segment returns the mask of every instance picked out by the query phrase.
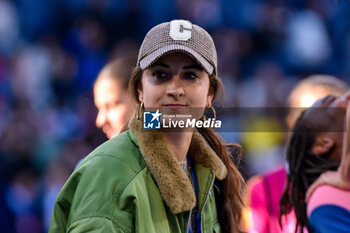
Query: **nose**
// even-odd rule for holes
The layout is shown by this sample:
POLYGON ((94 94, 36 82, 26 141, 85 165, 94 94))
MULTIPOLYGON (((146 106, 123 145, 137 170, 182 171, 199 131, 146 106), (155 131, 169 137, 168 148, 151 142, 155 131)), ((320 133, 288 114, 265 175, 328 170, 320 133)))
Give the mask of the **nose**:
POLYGON ((176 99, 180 98, 180 97, 184 96, 185 92, 183 86, 183 84, 180 79, 178 75, 174 75, 174 76, 171 81, 168 85, 166 94, 171 96, 175 98, 176 99))
POLYGON ((106 110, 100 109, 102 110, 99 110, 96 118, 96 122, 95 122, 97 127, 100 128, 102 128, 105 123, 107 119, 107 115, 106 110))

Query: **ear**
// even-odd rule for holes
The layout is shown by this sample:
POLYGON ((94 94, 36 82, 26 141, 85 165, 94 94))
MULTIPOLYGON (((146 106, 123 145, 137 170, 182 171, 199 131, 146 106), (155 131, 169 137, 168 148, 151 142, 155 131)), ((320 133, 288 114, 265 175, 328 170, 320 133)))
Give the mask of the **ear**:
POLYGON ((204 107, 208 108, 212 106, 212 102, 214 97, 214 92, 212 88, 209 88, 209 90, 206 100, 206 106, 204 107))
POLYGON ((312 147, 312 152, 317 155, 323 155, 330 152, 333 147, 334 147, 335 143, 331 138, 322 136, 317 136, 315 141, 312 147))
POLYGON ((140 83, 139 82, 137 90, 138 94, 138 98, 141 103, 143 100, 143 95, 142 84, 140 83))

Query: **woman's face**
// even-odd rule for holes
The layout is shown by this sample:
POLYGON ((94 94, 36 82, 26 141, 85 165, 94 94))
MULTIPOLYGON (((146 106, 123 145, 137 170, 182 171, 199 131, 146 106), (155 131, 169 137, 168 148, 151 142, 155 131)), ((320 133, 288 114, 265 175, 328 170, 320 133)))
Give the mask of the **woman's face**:
POLYGON ((328 137, 334 141, 335 146, 328 160, 335 161, 340 161, 342 148, 343 144, 343 132, 345 124, 346 109, 349 104, 350 100, 350 90, 348 92, 342 95, 330 95, 321 99, 315 103, 312 107, 315 108, 320 108, 315 112, 314 110, 314 116, 310 116, 314 124, 326 125, 329 132, 320 132, 319 135, 328 137), (315 114, 317 112, 320 114, 315 114))
POLYGON ((96 120, 96 125, 98 128, 102 128, 108 139, 120 134, 123 129, 128 123, 134 112, 135 104, 133 99, 128 90, 125 90, 120 82, 111 78, 102 78, 98 80, 94 87, 94 101, 96 106, 98 110, 98 114, 96 120))
MULTIPOLYGON (((339 94, 329 95, 317 101, 312 107, 314 108, 318 108, 322 109, 319 111, 324 111, 325 117, 325 118, 319 120, 326 121, 328 125, 336 126, 333 128, 342 130, 344 126, 344 120, 347 106, 350 101, 350 89, 349 91, 342 95, 339 94)), ((319 118, 315 117, 316 121, 319 118)))
POLYGON ((342 108, 346 108, 350 100, 350 89, 349 91, 342 95, 329 95, 325 97, 318 101, 320 103, 316 103, 321 107, 325 107, 342 108))
POLYGON ((214 94, 210 87, 209 75, 204 70, 196 61, 189 56, 182 53, 172 53, 162 57, 151 67, 143 71, 142 76, 141 85, 138 90, 139 100, 144 102, 145 108, 155 108, 170 112, 180 112, 184 109, 201 109, 202 113, 204 107, 210 107, 211 105, 214 94))

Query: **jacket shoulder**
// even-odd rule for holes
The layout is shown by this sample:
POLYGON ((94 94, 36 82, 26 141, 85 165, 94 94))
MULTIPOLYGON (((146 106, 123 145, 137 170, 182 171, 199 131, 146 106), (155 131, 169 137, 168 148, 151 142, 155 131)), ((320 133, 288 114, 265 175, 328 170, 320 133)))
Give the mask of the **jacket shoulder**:
POLYGON ((92 163, 96 163, 95 160, 99 160, 100 163, 118 163, 114 165, 119 165, 123 164, 136 172, 144 168, 146 164, 140 152, 137 144, 132 138, 129 131, 127 131, 114 138, 105 142, 98 147, 87 156, 86 157, 77 168, 78 169, 83 166, 88 166, 92 163))
POLYGON ((136 143, 132 139, 127 131, 110 140, 109 140, 98 147, 87 156, 79 165, 72 174, 73 177, 76 176, 80 183, 84 180, 88 182, 97 181, 96 186, 105 189, 109 189, 113 186, 108 186, 108 181, 113 182, 114 194, 118 196, 124 190, 126 185, 141 171, 146 167, 146 163, 142 156, 136 143))
MULTIPOLYGON (((61 190, 57 198, 54 213, 59 219, 63 219, 67 223, 67 227, 74 222, 84 219, 95 217, 100 217, 112 220, 116 226, 123 225, 116 220, 115 211, 118 207, 119 198, 127 187, 146 166, 146 164, 138 148, 137 144, 130 138, 128 131, 104 143, 92 152, 80 163, 61 190)), ((126 213, 125 215, 118 217, 118 219, 128 218, 126 213)))

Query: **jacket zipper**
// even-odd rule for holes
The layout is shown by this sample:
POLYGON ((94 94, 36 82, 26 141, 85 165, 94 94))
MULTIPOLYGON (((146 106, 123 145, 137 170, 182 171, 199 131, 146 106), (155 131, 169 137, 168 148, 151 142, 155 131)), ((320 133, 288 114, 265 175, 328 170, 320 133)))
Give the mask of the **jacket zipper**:
POLYGON ((190 221, 192 213, 192 209, 191 208, 189 215, 188 222, 187 220, 187 225, 186 232, 188 232, 190 221))
MULTIPOLYGON (((206 197, 206 199, 204 203, 201 211, 200 215, 201 219, 203 214, 204 208, 208 200, 211 195, 209 194, 211 194, 211 190, 215 180, 215 175, 213 178, 213 175, 214 175, 212 171, 211 172, 213 179, 212 177, 212 181, 211 184, 209 188, 209 191, 206 197)), ((201 233, 203 233, 203 226, 202 222, 204 221, 200 221, 201 227, 201 233)))

